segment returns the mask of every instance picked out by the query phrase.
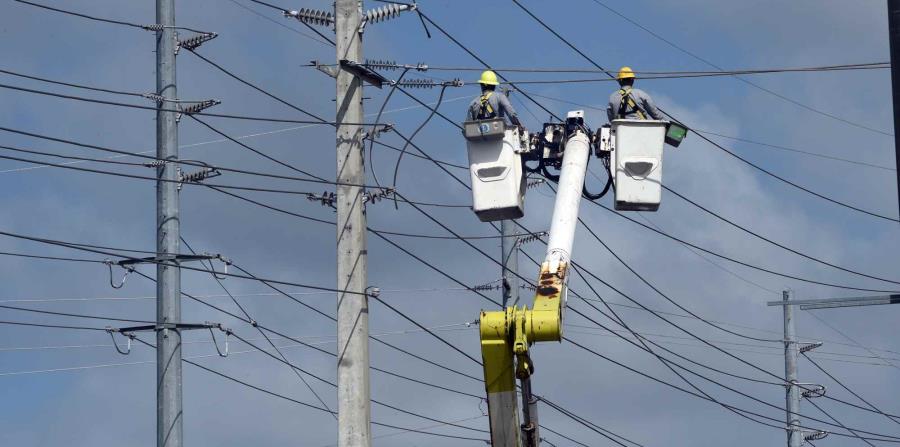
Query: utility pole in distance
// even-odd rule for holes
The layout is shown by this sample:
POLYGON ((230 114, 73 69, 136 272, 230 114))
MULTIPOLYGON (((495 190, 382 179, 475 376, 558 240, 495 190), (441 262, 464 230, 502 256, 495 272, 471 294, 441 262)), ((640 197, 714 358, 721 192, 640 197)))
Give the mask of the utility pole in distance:
POLYGON ((897 171, 898 201, 900 201, 900 0, 887 0, 888 12, 889 38, 893 102, 894 130, 895 154, 895 160, 897 171))
POLYGON ((502 302, 504 310, 509 305, 518 305, 519 297, 518 260, 517 254, 518 234, 515 228, 515 222, 511 220, 501 220, 501 247, 503 264, 502 271, 502 302))
POLYGON ((362 95, 362 80, 346 68, 342 61, 362 62, 361 21, 362 15, 362 0, 335 0, 335 13, 337 73, 336 79, 337 177, 336 193, 337 237, 337 288, 346 292, 338 292, 337 307, 337 329, 338 441, 338 447, 369 447, 371 443, 368 326, 367 265, 365 199, 363 188, 359 186, 365 182, 363 159, 363 128, 358 124, 363 122, 362 95))
POLYGON ((803 443, 803 434, 801 430, 799 417, 800 407, 800 389, 797 383, 797 361, 799 354, 799 347, 796 338, 793 312, 795 307, 789 304, 792 292, 784 290, 783 295, 784 334, 785 378, 786 382, 786 416, 788 443, 788 447, 800 447, 803 443))
MULTIPOLYGON (((183 447, 182 389, 182 344, 180 330, 173 326, 181 323, 180 270, 175 255, 180 252, 180 228, 178 178, 178 134, 176 112, 159 110, 156 117, 157 131, 157 159, 168 161, 157 167, 157 195, 157 261, 157 288, 157 326, 156 333, 157 355, 157 447, 183 447)), ((176 78, 176 58, 175 11, 174 0, 156 0, 157 23, 163 26, 156 34, 157 83, 155 92, 167 101, 158 101, 158 108, 167 109, 177 99, 176 78)))

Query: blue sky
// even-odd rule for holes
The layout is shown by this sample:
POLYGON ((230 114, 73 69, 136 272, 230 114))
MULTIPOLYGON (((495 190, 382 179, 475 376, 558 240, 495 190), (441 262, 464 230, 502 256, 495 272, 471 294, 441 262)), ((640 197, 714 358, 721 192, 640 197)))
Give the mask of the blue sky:
MULTIPOLYGON (((0 443, 7 445, 153 445, 155 438, 154 352, 139 346, 126 358, 115 352, 106 333, 1 326, 0 331, 0 443)), ((671 2, 603 0, 609 6, 691 52, 727 69, 803 66, 888 61, 887 20, 883 1, 726 2, 706 0, 671 2)), ((898 225, 836 206, 763 175, 692 135, 680 148, 666 151, 664 182, 674 190, 745 227, 802 252, 876 276, 894 278, 898 225)), ((597 424, 647 446, 768 445, 785 442, 783 431, 750 422, 714 405, 647 380, 567 344, 535 346, 534 390, 597 424)), ((765 304, 790 287, 800 299, 861 294, 772 276, 695 252, 586 203, 581 215, 611 248, 658 289, 706 319, 742 325, 725 327, 761 338, 780 338, 781 313, 765 304)), ((2 159, 0 230, 63 240, 142 250, 153 249, 155 204, 153 183, 30 165, 2 159)), ((666 109, 695 128, 893 168, 892 138, 827 118, 728 77, 638 81, 666 109)), ((153 33, 91 22, 7 1, 0 15, 2 69, 114 89, 149 92, 155 87, 153 33)), ((177 24, 220 33, 198 52, 277 95, 325 117, 333 116, 334 81, 306 65, 312 60, 333 62, 333 48, 299 34, 309 30, 247 0, 177 1, 177 24), (237 3, 282 23, 292 31, 252 14, 237 3)), ((259 276, 326 286, 334 285, 334 228, 274 213, 202 188, 186 187, 182 193, 182 235, 199 251, 222 253, 259 276)), ((331 416, 268 396, 185 366, 185 438, 190 445, 330 445, 337 429, 331 416)), ((804 339, 825 341, 818 363, 880 409, 897 415, 898 368, 875 356, 898 356, 894 308, 872 307, 799 313, 797 331, 804 339)), ((105 266, 0 256, 3 282, 0 298, 9 305, 140 320, 154 318, 153 284, 133 275, 121 290, 110 289, 105 266)), ((424 1, 421 10, 494 67, 591 67, 509 1, 424 1)), ((475 320, 486 302, 376 238, 369 237, 370 283, 385 290, 383 298, 477 358, 478 330, 463 324, 475 320)), ((155 148, 153 112, 75 102, 0 89, 0 126, 137 152, 155 148)), ((523 3, 598 63, 611 70, 626 64, 638 70, 705 70, 709 67, 590 1, 543 2, 530 0, 523 3)), ((717 220, 671 194, 664 194, 660 212, 629 215, 695 244, 782 273, 865 288, 894 289, 893 285, 840 272, 781 250, 717 220)), ((715 139, 742 156, 805 187, 872 212, 897 216, 896 172, 821 159, 723 139, 715 139)), ((889 71, 756 75, 751 81, 808 106, 889 133, 892 127, 889 71)), ((209 123, 261 151, 324 177, 334 177, 333 128, 208 118, 209 123)), ((479 67, 477 62, 433 29, 429 40, 413 14, 367 27, 364 43, 366 57, 449 67, 479 67)), ((181 99, 220 99, 219 113, 304 119, 302 115, 232 80, 184 51, 177 59, 181 99)), ((231 278, 223 282, 259 322, 333 351, 334 324, 257 283, 231 278)), ((286 366, 252 351, 218 359, 206 333, 187 333, 185 355, 204 365, 305 402, 317 401, 286 366)), ((372 373, 372 398, 434 417, 486 430, 478 400, 372 373)), ((500 276, 496 265, 459 241, 396 238, 398 243, 469 285, 488 283, 500 276)), ((291 171, 258 157, 187 119, 180 124, 181 156, 218 165, 291 175, 291 171)), ((681 355, 728 372, 765 380, 767 376, 685 337, 684 333, 644 311, 614 307, 636 331, 667 336, 653 340, 681 355)), ((371 333, 393 332, 382 339, 469 374, 480 375, 480 367, 424 334, 385 307, 371 303, 371 333)), ((638 279, 582 229, 577 233, 574 259, 649 308, 681 313, 638 279)), ((568 336, 601 353, 661 379, 688 387, 658 361, 570 312, 568 336)), ((397 188, 413 200, 467 205, 469 192, 425 160, 405 157, 397 188)), ((779 345, 740 339, 696 320, 673 317, 684 328, 777 375, 784 369, 779 345)), ((371 364, 476 395, 482 386, 373 343, 371 364)), ((447 234, 412 208, 381 202, 367 208, 372 228, 432 235, 447 234)), ((436 116, 415 140, 434 157, 465 165, 464 144, 456 128, 436 116)), ((154 2, 91 1, 53 4, 93 15, 146 24, 154 22, 154 2)), ((606 82, 527 86, 528 92, 603 108, 613 85, 606 82)), ((848 426, 895 436, 900 432, 887 418, 822 399, 815 402, 848 426)), ((448 90, 440 111, 461 121, 478 72, 432 71, 409 76, 461 77, 468 85, 448 90)), ((493 230, 463 208, 426 209, 461 235, 491 235, 493 230)), ((409 135, 428 115, 412 101, 395 93, 384 117, 409 135)), ((318 218, 332 219, 332 211, 297 195, 247 193, 257 200, 318 218)), ((590 446, 612 444, 549 408, 541 408, 541 422, 590 446)), ((0 131, 1 144, 63 154, 104 157, 109 155, 0 131)), ((546 230, 553 193, 544 186, 529 192, 523 226, 546 230)), ((779 407, 784 389, 696 369, 701 373, 779 407)), ((283 350, 292 362, 333 381, 334 358, 303 347, 283 350)), ((209 274, 184 272, 184 290, 236 311, 209 274)), ((185 300, 184 321, 221 321, 245 338, 259 338, 251 326, 185 300)), ((694 377, 696 385, 722 401, 781 420, 783 413, 694 377)), ((319 186, 229 174, 214 180, 223 184, 321 191, 319 186)), ((2 237, 2 252, 104 258, 2 237)), ((99 326, 116 323, 1 311, 0 320, 99 326)), ((377 439, 375 445, 458 445, 459 441, 408 433, 377 439)), ((135 99, 75 91, 3 75, 4 84, 148 105, 135 99)), ((800 361, 800 380, 827 384, 831 396, 861 404, 807 362, 800 361)), ((427 427, 433 423, 373 405, 374 419, 407 427, 427 427)), ((536 130, 547 115, 516 92, 512 100, 528 127, 536 130)), ((373 165, 380 181, 390 177, 397 153, 376 146, 373 165)), ((333 293, 295 296, 323 312, 334 313, 333 293)), ((366 114, 376 113, 387 91, 367 88, 366 114)), ((628 300, 601 284, 591 283, 605 300, 627 304, 628 300)), ((509 79, 562 79, 576 75, 509 73, 509 79)), ((281 2, 286 8, 331 8, 327 1, 281 2)), ((615 326, 573 296, 569 304, 607 325, 615 326)), ((310 384, 333 407, 334 389, 314 380, 310 384)), ((473 240, 475 245, 499 258, 498 240, 473 240)), ((575 106, 536 97, 559 116, 575 106)), ((150 170, 91 164, 81 165, 150 176, 150 170)), ((485 434, 439 426, 428 430, 480 437, 485 434)), ((833 436, 816 445, 847 445, 861 441, 833 436)), ((438 90, 411 90, 426 103, 436 101, 438 90)), ((602 111, 586 110, 594 128, 606 119, 602 111)), ((582 281, 573 278, 572 289, 594 298, 582 281)), ((532 257, 543 257, 541 244, 523 247, 532 257)), ((533 266, 522 256, 522 276, 534 276, 533 266)), ((804 402, 803 414, 828 419, 804 402)), ((559 437, 543 433, 554 445, 572 445, 559 437)), ((395 135, 384 136, 386 143, 403 144, 395 135)), ((375 427, 376 436, 395 431, 375 427)), ((249 348, 233 341, 236 353, 249 348)))

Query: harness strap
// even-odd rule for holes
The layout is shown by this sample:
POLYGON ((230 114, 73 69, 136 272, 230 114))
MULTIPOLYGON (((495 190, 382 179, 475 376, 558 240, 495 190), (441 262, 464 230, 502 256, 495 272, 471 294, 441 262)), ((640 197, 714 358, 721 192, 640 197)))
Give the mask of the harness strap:
POLYGON ((631 95, 631 89, 626 89, 624 88, 619 90, 619 94, 621 95, 622 99, 620 103, 619 114, 619 118, 624 118, 627 114, 627 107, 630 107, 633 111, 637 113, 638 117, 642 120, 647 120, 646 116, 641 107, 636 103, 631 95), (624 105, 625 107, 621 107, 624 105))
POLYGON ((486 119, 493 118, 495 114, 494 110, 490 104, 489 99, 492 95, 494 91, 488 91, 480 97, 480 103, 481 105, 479 113, 479 119, 486 119))

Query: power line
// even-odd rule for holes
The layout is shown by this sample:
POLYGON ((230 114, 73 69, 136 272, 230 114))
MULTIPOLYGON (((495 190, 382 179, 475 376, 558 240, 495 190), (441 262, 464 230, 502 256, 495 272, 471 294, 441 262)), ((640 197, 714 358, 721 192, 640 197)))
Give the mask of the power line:
POLYGON ((830 373, 806 354, 807 353, 800 353, 819 370, 844 389, 858 399, 867 405, 873 410, 883 415, 891 421, 899 425, 900 423, 895 417, 884 412, 854 391, 830 373))
MULTIPOLYGON (((719 132, 699 129, 694 130, 719 137, 773 149, 781 150, 794 153, 841 162, 868 167, 891 171, 896 171, 895 168, 886 166, 823 154, 776 144, 726 135, 719 132)), ((607 110, 604 108, 545 95, 532 93, 533 96, 542 98, 561 103, 572 105, 602 112, 607 110)))
MULTIPOLYGON (((184 362, 204 370, 242 385, 269 395, 283 399, 310 408, 325 412, 332 413, 332 411, 285 396, 250 384, 194 362, 185 358, 184 362)), ((374 421, 370 422, 375 425, 429 435, 456 439, 477 441, 482 442, 487 442, 487 440, 477 438, 473 438, 429 432, 425 431, 397 426, 374 421)), ((139 338, 135 339, 149 347, 156 348, 151 344, 139 338)))
MULTIPOLYGON (((883 135, 892 136, 893 134, 851 121, 821 110, 814 108, 750 81, 737 76, 734 77, 744 83, 778 98, 815 113, 844 123, 859 128, 863 129, 883 135)), ((678 45, 639 23, 607 5, 599 0, 591 0, 595 3, 627 21, 679 51, 721 72, 728 71, 723 68, 678 45)))
MULTIPOLYGON (((71 95, 60 94, 46 91, 14 86, 5 84, 0 84, 0 88, 25 92, 39 95, 55 97, 65 99, 92 103, 136 109, 169 112, 182 113, 182 110, 158 107, 146 106, 90 98, 71 95)), ((235 115, 204 112, 190 112, 196 115, 241 120, 271 122, 277 123, 318 124, 323 124, 334 125, 334 122, 326 122, 303 120, 235 115)), ((349 125, 359 125, 368 126, 373 123, 341 123, 349 125)))
MULTIPOLYGON (((295 126, 269 131, 252 133, 234 137, 239 140, 256 137, 263 136, 316 127, 319 124, 311 124, 302 126, 295 126)), ((210 140, 187 144, 180 145, 179 148, 184 149, 231 141, 231 140, 223 138, 223 139, 210 140)), ((0 173, 19 172, 40 169, 48 166, 36 166, 32 167, 2 170, 0 173)), ((423 107, 419 105, 416 105, 384 111, 384 114, 392 113, 414 109, 423 107)), ((441 161, 441 163, 459 169, 468 170, 468 167, 441 161)), ((446 103, 463 99, 468 99, 468 97, 457 97, 443 101, 446 103)), ((400 149, 378 142, 376 143, 399 152, 400 149)), ((137 152, 137 154, 144 155, 155 152, 152 150, 137 152)), ((410 153, 410 155, 419 158, 426 158, 418 154, 410 153)), ((107 157, 111 159, 124 157, 126 155, 107 157)), ((68 164, 77 164, 82 162, 72 162, 68 164)), ((374 116, 372 113, 366 116, 374 116)))
POLYGON ((327 123, 327 120, 317 115, 307 111, 295 105, 272 94, 266 90, 238 76, 231 71, 223 67, 215 62, 193 50, 189 50, 191 54, 192 54, 204 62, 230 77, 262 94, 283 104, 294 110, 304 114, 323 123, 327 123))
POLYGON ((313 36, 293 28, 275 20, 267 16, 262 14, 255 10, 244 5, 236 0, 227 0, 239 7, 245 10, 276 25, 314 41, 315 41, 324 45, 330 45, 330 42, 323 41, 313 36))
MULTIPOLYGON (((785 67, 720 71, 676 70, 662 70, 658 71, 640 70, 635 70, 634 74, 649 75, 723 75, 769 73, 790 72, 819 71, 866 69, 873 67, 882 68, 891 64, 888 60, 884 62, 876 62, 811 66, 795 67, 785 67)), ((493 70, 511 73, 606 73, 605 70, 585 68, 555 68, 537 67, 533 68, 515 67, 498 67, 493 70)), ((483 71, 485 67, 467 67, 437 66, 427 65, 427 71, 463 71, 478 72, 483 71)), ((404 68, 402 64, 390 63, 381 63, 369 67, 374 68, 389 68, 393 69, 404 68)), ((334 64, 322 64, 332 66, 334 64)), ((315 65, 306 65, 312 67, 315 65)))
POLYGON ((661 185, 664 189, 690 204, 721 221, 726 223, 733 227, 784 250, 804 258, 829 267, 848 273, 867 278, 890 283, 900 285, 900 281, 893 280, 868 274, 852 269, 840 266, 835 264, 799 251, 761 235, 738 224, 700 204, 688 198, 667 186, 661 185))
MULTIPOLYGON (((890 69, 890 65, 882 65, 878 66, 863 66, 836 68, 822 68, 759 70, 724 72, 675 72, 664 74, 641 76, 637 78, 643 81, 648 80, 675 79, 687 79, 704 78, 728 76, 734 76, 738 74, 765 74, 799 72, 825 72, 871 70, 890 69)), ((522 80, 505 81, 501 84, 517 85, 540 84, 549 84, 551 85, 608 82, 617 82, 617 80, 612 78, 581 78, 577 79, 522 80)))
MULTIPOLYGON (((895 222, 900 222, 900 219, 892 218, 868 211, 840 201, 816 192, 778 175, 749 161, 729 150, 695 130, 699 137, 721 150, 762 172, 785 183, 810 194, 840 206, 875 217, 895 222)), ((517 0, 512 0, 515 4, 570 48, 600 70, 604 70, 610 78, 615 76, 606 70, 569 41, 564 38, 552 28, 526 8, 517 0)), ((867 129, 888 135, 893 135, 869 128, 867 129)))
POLYGON ((35 7, 85 19, 105 23, 119 25, 151 31, 157 31, 165 28, 180 29, 198 33, 202 33, 204 32, 184 27, 167 27, 159 24, 145 25, 129 22, 103 18, 61 9, 25 0, 12 0, 20 3, 30 5, 35 7))
POLYGON ((702 247, 652 227, 614 210, 598 202, 590 201, 589 202, 609 212, 667 238, 703 252, 734 263, 742 266, 774 275, 803 282, 837 288, 849 290, 883 293, 892 293, 895 291, 882 289, 872 289, 819 281, 780 272, 748 263, 729 256, 724 255, 702 247))
POLYGON ((769 170, 758 165, 737 154, 711 139, 698 130, 691 129, 702 139, 720 150, 737 159, 747 165, 767 175, 793 187, 821 199, 842 207, 864 214, 881 219, 893 222, 900 222, 900 219, 887 216, 866 210, 832 198, 823 194, 814 191, 795 182, 778 175, 769 170))
MULTIPOLYGON (((265 6, 279 11, 285 14, 290 13, 290 10, 268 3, 258 0, 250 0, 251 2, 265 6)), ((304 20, 299 22, 304 25, 311 30, 331 44, 333 46, 335 45, 334 41, 327 37, 315 28, 308 24, 304 20)))

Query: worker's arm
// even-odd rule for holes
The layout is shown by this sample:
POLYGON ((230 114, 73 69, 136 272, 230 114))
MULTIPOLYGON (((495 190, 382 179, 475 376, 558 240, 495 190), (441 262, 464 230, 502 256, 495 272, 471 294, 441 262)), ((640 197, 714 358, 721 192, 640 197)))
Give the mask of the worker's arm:
POLYGON ((476 120, 477 116, 476 108, 475 106, 476 102, 474 100, 469 106, 467 109, 466 116, 466 121, 471 121, 476 120))
POLYGON ((644 111, 645 111, 655 120, 663 120, 664 116, 655 105, 649 95, 643 92, 639 96, 639 100, 644 111))
POLYGON ((502 109, 501 117, 504 114, 509 117, 511 123, 516 126, 521 128, 523 127, 517 115, 517 114, 510 101, 506 95, 501 94, 497 94, 498 104, 501 111, 502 109))
POLYGON ((614 120, 618 114, 619 102, 615 98, 611 96, 606 110, 608 119, 609 123, 614 120))

